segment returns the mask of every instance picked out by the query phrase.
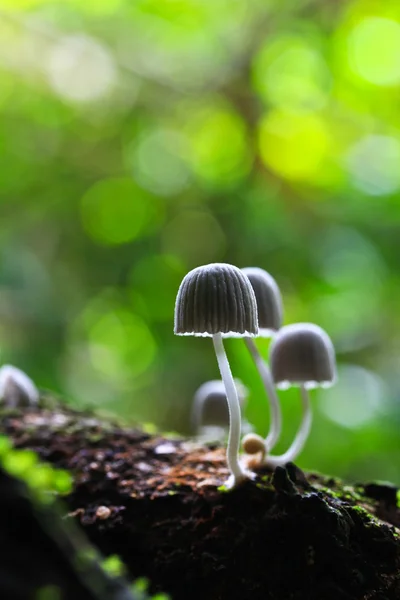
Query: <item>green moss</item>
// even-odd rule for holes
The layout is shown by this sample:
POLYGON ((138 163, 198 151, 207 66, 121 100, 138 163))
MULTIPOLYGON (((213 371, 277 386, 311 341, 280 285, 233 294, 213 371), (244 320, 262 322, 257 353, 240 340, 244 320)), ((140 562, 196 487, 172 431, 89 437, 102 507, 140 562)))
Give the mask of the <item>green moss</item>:
POLYGON ((260 483, 256 483, 256 487, 259 489, 264 490, 268 489, 268 486, 264 484, 266 483, 262 483, 258 482, 260 483))
POLYGON ((124 564, 121 560, 117 555, 111 555, 102 561, 102 565, 103 569, 112 577, 117 577, 125 575, 126 569, 124 564))
POLYGON ((362 518, 365 527, 378 526, 378 528, 381 524, 379 520, 371 513, 368 510, 361 506, 352 506, 351 509, 351 513, 356 514, 358 514, 360 518, 362 518))
POLYGON ((217 490, 221 492, 225 493, 230 491, 230 488, 225 485, 227 484, 223 484, 219 486, 218 486, 217 490))
POLYGON ((1 457, 3 466, 7 472, 16 477, 26 480, 38 463, 37 455, 32 450, 23 450, 15 451, 11 449, 1 457))
POLYGON ((363 507, 359 506, 353 506, 352 509, 352 511, 369 518, 369 517, 373 516, 363 507))
POLYGON ((20 415, 20 409, 16 407, 11 407, 3 405, 0 404, 0 413, 2 417, 2 418, 9 417, 16 417, 20 415))
POLYGON ((144 432, 150 435, 153 435, 157 433, 157 428, 154 424, 149 422, 146 422, 141 424, 141 427, 144 432))
POLYGON ((355 502, 363 501, 363 497, 354 487, 350 486, 343 486, 343 493, 341 494, 344 499, 355 502))
POLYGON ((138 592, 146 592, 149 586, 149 582, 147 578, 143 577, 136 579, 132 586, 133 591, 138 592))
POLYGON ((317 486, 319 490, 328 496, 333 498, 348 502, 352 504, 357 503, 364 500, 364 496, 360 492, 361 488, 355 488, 351 486, 347 485, 341 486, 340 481, 335 480, 335 490, 327 486, 317 486))
POLYGON ((0 436, 0 459, 4 456, 9 452, 11 451, 12 447, 11 441, 6 437, 4 436, 0 436))
POLYGON ((61 590, 57 586, 53 585, 48 585, 40 588, 36 591, 35 596, 35 600, 62 600, 63 596, 61 590))
POLYGON ((36 454, 30 450, 18 450, 13 448, 10 442, 7 438, 0 436, 0 462, 5 470, 11 475, 24 481, 28 486, 35 498, 45 503, 51 501, 54 495, 65 495, 71 493, 72 489, 72 480, 71 476, 67 471, 56 469, 47 463, 41 462, 36 454))
POLYGON ((79 548, 74 557, 74 566, 77 571, 83 572, 89 568, 95 562, 99 562, 100 559, 99 554, 93 547, 89 546, 86 546, 79 548))
POLYGON ((329 496, 332 498, 338 499, 342 496, 337 492, 328 487, 322 487, 318 486, 318 489, 328 496, 329 496))
POLYGON ((104 437, 103 433, 89 433, 87 436, 88 443, 89 442, 94 444, 100 442, 103 438, 104 437))

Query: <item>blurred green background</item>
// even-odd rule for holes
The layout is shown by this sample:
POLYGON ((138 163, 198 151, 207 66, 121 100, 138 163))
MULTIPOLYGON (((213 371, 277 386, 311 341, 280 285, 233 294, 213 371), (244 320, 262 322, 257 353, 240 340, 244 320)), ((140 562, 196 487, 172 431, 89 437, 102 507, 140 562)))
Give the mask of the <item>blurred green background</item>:
MULTIPOLYGON (((310 438, 298 464, 354 479, 390 479, 400 484, 400 5, 398 0, 341 2, 255 0, 0 0, 0 360, 23 368, 40 386, 58 391, 74 405, 90 404, 167 429, 189 434, 190 403, 195 389, 203 382, 219 375, 210 340, 172 336, 174 300, 180 281, 190 268, 210 262, 230 262, 240 267, 257 265, 269 271, 280 284, 285 304, 285 322, 314 321, 329 332, 337 350, 340 380, 334 388, 313 393, 315 420, 310 438)), ((268 430, 268 413, 262 388, 241 339, 226 341, 234 373, 252 390, 245 417, 262 433, 268 430)), ((276 451, 285 451, 298 424, 300 404, 296 391, 281 392, 285 431, 276 451)), ((268 342, 260 341, 259 347, 266 352, 268 342)))

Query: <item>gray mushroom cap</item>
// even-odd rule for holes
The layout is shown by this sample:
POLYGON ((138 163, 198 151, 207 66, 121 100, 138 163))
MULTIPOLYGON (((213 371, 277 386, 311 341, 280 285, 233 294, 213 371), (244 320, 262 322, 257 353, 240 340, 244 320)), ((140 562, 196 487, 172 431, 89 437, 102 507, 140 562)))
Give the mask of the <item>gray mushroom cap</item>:
POLYGON ((213 263, 208 265, 195 268, 185 276, 178 291, 175 307, 174 332, 177 335, 212 336, 220 332, 225 337, 241 337, 258 335, 257 307, 254 292, 250 282, 246 275, 238 268, 232 265, 223 263, 213 263))
POLYGON ((11 365, 5 364, 0 369, 0 398, 6 405, 15 407, 18 406, 23 406, 36 405, 39 400, 39 392, 36 386, 30 377, 23 371, 11 365))
POLYGON ((247 267, 242 269, 249 279, 255 294, 257 304, 259 333, 260 336, 268 337, 281 327, 283 315, 283 306, 281 294, 278 286, 274 278, 266 271, 258 267, 247 267))
MULTIPOLYGON (((229 411, 226 396, 226 391, 225 386, 222 380, 211 380, 200 385, 195 394, 193 400, 193 415, 194 427, 201 425, 203 426, 214 425, 226 427, 229 425, 229 411)), ((239 380, 235 378, 235 383, 241 408, 245 405, 249 392, 245 385, 239 380)))
POLYGON ((330 338, 324 330, 315 324, 307 323, 298 323, 283 327, 278 331, 271 344, 270 351, 270 362, 273 379, 277 387, 285 389, 291 385, 304 385, 307 389, 320 386, 328 387, 334 383, 336 378, 336 364, 334 347, 330 338))

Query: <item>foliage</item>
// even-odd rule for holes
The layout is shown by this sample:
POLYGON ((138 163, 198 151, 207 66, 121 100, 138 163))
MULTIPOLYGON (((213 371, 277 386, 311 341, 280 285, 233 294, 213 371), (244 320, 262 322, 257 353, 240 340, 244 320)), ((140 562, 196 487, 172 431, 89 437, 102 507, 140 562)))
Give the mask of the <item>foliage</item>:
MULTIPOLYGON (((89 403, 187 433, 191 398, 199 383, 219 376, 208 340, 173 338, 172 319, 176 287, 189 268, 215 260, 243 266, 257 265, 270 271, 281 286, 285 304, 285 322, 315 321, 331 334, 338 353, 340 382, 334 389, 316 394, 314 428, 299 465, 360 479, 370 477, 399 480, 398 391, 400 274, 398 246, 400 215, 400 121, 397 98, 400 82, 400 5, 394 0, 381 3, 357 0, 344 3, 214 0, 69 0, 0 0, 0 146, 1 150, 0 317, 2 360, 24 368, 40 386, 54 389, 77 403, 89 403)), ((246 416, 262 434, 268 430, 268 415, 261 385, 240 339, 227 342, 235 373, 252 390, 246 416)), ((297 425, 300 406, 295 392, 282 393, 285 431, 277 452, 285 450, 297 425)))

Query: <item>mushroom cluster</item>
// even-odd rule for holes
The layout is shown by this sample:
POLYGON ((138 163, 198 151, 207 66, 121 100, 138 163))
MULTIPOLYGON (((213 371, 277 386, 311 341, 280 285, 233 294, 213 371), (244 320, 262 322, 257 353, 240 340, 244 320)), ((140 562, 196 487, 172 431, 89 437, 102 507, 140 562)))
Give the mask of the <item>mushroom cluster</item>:
POLYGON ((248 393, 244 393, 240 403, 240 386, 233 378, 223 343, 224 337, 242 337, 262 379, 269 403, 270 415, 270 429, 265 439, 255 433, 248 433, 242 440, 243 450, 250 455, 258 455, 258 460, 251 462, 252 466, 266 464, 273 468, 294 460, 302 450, 311 429, 312 417, 309 395, 309 389, 319 386, 325 387, 333 384, 336 377, 335 353, 333 345, 327 333, 316 325, 309 323, 299 323, 282 327, 282 300, 278 285, 271 275, 258 267, 240 269, 232 265, 223 263, 214 263, 193 269, 184 278, 179 288, 175 306, 174 334, 179 335, 207 336, 212 338, 222 380, 208 382, 199 388, 195 395, 192 416, 193 425, 197 432, 202 425, 225 425, 228 416, 229 424, 227 451, 227 460, 230 476, 225 485, 229 489, 254 476, 239 459, 239 451, 241 432, 241 405, 248 393), (282 422, 280 406, 276 388, 285 389, 292 385, 299 386, 302 405, 302 419, 294 439, 287 451, 281 455, 275 456, 270 453, 280 437, 282 422), (269 363, 262 358, 254 340, 256 336, 271 337, 269 363), (221 400, 228 402, 223 410, 221 400))

